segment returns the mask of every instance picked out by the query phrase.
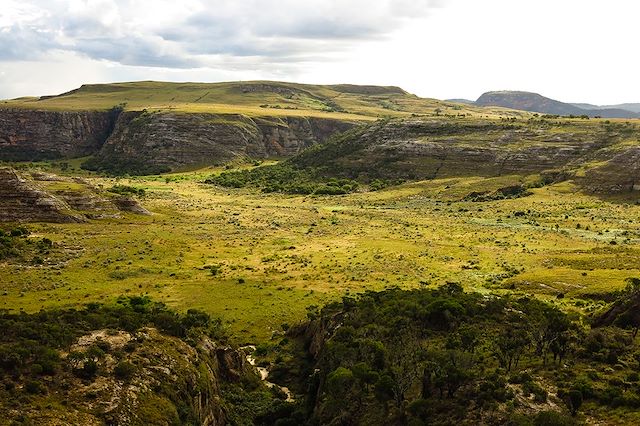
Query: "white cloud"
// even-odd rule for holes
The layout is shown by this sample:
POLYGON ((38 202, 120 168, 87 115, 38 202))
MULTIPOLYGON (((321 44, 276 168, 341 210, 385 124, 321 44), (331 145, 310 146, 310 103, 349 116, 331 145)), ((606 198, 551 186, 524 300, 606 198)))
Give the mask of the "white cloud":
POLYGON ((636 54, 636 21, 640 13, 640 2, 633 0, 612 0, 606 4, 598 0, 482 0, 148 0, 3 0, 0 10, 0 69, 6 73, 0 81, 0 97, 49 93, 67 90, 86 82, 145 79, 195 80, 208 81, 259 78, 324 83, 340 82, 399 85, 422 96, 475 98, 485 90, 514 89, 537 91, 562 100, 607 103, 640 101, 640 87, 636 83, 639 61, 636 54), (58 74, 41 79, 41 69, 54 69, 58 74))

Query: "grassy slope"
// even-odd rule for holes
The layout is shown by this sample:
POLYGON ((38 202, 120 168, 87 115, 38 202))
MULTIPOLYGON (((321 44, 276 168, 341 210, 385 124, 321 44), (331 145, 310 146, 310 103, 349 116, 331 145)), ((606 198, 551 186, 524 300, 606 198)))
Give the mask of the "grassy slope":
MULTIPOLYGON (((519 177, 445 179, 408 184, 373 193, 362 193, 333 197, 308 197, 258 193, 245 190, 224 190, 198 183, 212 172, 206 171, 159 177, 137 178, 118 182, 145 188, 148 194, 143 204, 157 214, 151 217, 129 216, 120 220, 95 221, 88 224, 44 224, 32 226, 35 236, 53 239, 56 251, 68 254, 64 263, 58 259, 46 267, 7 263, 0 268, 4 294, 0 294, 0 308, 35 310, 49 306, 65 306, 113 299, 116 295, 146 293, 179 309, 197 307, 230 321, 233 330, 247 342, 265 341, 283 323, 301 320, 307 306, 338 298, 346 293, 397 285, 406 288, 456 281, 478 291, 534 293, 553 300, 561 292, 568 297, 557 302, 572 309, 593 309, 598 303, 579 300, 586 294, 606 292, 623 287, 626 277, 640 276, 640 267, 635 259, 640 255, 640 207, 610 203, 578 193, 568 184, 536 189, 531 197, 479 203, 457 201, 470 190, 499 188, 523 180, 519 177), (220 265, 220 272, 214 276, 206 266, 220 265)), ((117 181, 94 177, 94 183, 109 187, 117 181)))
POLYGON ((140 82, 86 85, 73 91, 53 97, 35 98, 22 98, 0 102, 2 107, 54 110, 104 110, 126 102, 127 110, 170 110, 183 112, 240 113, 250 116, 313 116, 352 120, 368 120, 385 116, 403 116, 413 114, 434 114, 437 108, 439 113, 483 115, 496 117, 502 115, 524 115, 529 114, 496 108, 483 108, 417 97, 394 87, 381 87, 340 85, 328 86, 262 81, 218 83, 174 83, 145 81, 140 82))

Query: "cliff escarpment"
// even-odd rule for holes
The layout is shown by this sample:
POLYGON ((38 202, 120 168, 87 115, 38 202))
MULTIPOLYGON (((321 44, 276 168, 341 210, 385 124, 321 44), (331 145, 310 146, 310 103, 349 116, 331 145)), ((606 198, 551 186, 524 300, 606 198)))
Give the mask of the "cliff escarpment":
POLYGON ((554 123, 542 121, 532 121, 525 123, 475 122, 417 120, 393 120, 358 129, 292 158, 288 162, 297 168, 319 170, 325 177, 348 178, 369 181, 376 179, 400 180, 417 180, 469 176, 534 175, 573 177, 586 190, 602 193, 615 193, 636 190, 640 187, 640 170, 636 165, 638 157, 637 139, 640 132, 633 124, 593 123, 554 123))
POLYGON ((98 153, 85 165, 88 169, 119 173, 146 174, 164 172, 185 167, 218 164, 238 158, 260 159, 292 156, 311 146, 322 142, 335 133, 350 129, 354 123, 339 120, 301 117, 263 118, 252 118, 237 114, 174 113, 164 112, 126 112, 121 115, 112 134, 98 153))
POLYGON ((9 161, 33 161, 53 159, 64 159, 91 155, 99 150, 110 134, 118 114, 118 110, 73 112, 55 111, 46 111, 23 109, 1 109, 0 114, 0 160, 9 161))
POLYGON ((85 165, 88 169, 119 173, 145 174, 163 172, 186 167, 221 164, 237 158, 261 159, 292 156, 315 144, 323 142, 335 133, 344 131, 354 126, 353 122, 327 118, 308 117, 278 117, 252 118, 238 114, 224 114, 132 111, 126 112, 114 108, 108 111, 85 111, 67 112, 30 110, 26 109, 0 110, 0 161, 32 161, 75 158, 94 155, 85 165))

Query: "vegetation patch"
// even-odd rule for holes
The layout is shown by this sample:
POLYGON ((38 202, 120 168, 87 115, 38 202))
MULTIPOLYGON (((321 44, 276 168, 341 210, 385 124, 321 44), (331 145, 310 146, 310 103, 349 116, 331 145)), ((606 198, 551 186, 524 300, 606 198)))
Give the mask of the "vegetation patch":
POLYGON ((0 229, 0 261, 5 260, 30 261, 34 264, 39 264, 43 263, 43 256, 47 256, 53 248, 53 242, 47 238, 29 238, 30 232, 26 227, 18 227, 5 230, 0 229))
POLYGON ((280 163, 273 165, 263 166, 248 170, 224 172, 206 179, 204 183, 230 188, 241 188, 248 187, 257 188, 266 193, 277 192, 292 194, 340 195, 357 191, 360 187, 360 183, 352 179, 322 178, 321 170, 311 169, 301 169, 286 163, 280 163))
MULTIPOLYGON (((303 351, 311 362, 300 359, 293 362, 292 371, 303 371, 301 377, 311 377, 311 384, 306 380, 298 385, 305 396, 305 414, 312 423, 331 424, 338 421, 349 424, 518 424, 575 424, 584 422, 585 418, 598 415, 600 409, 620 408, 629 416, 627 420, 637 419, 636 408, 640 399, 637 388, 640 347, 633 337, 640 322, 629 319, 629 309, 638 299, 638 280, 633 280, 628 289, 602 318, 598 315, 590 327, 588 319, 566 313, 551 304, 527 297, 488 297, 475 293, 464 293, 461 286, 452 283, 438 289, 406 291, 391 289, 381 292, 367 292, 356 297, 346 297, 339 303, 329 304, 320 311, 309 311, 309 324, 288 331, 296 343, 284 344, 293 351, 303 351)), ((285 369, 281 376, 294 382, 296 377, 285 369)))

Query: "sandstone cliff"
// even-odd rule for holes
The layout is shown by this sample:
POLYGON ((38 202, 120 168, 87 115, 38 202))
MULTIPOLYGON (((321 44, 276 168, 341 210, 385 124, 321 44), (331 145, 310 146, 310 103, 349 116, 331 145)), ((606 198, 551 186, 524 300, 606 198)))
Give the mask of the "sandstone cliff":
POLYGON ((331 119, 296 117, 251 118, 236 114, 211 114, 160 112, 149 113, 141 111, 123 112, 115 108, 109 111, 75 112, 46 111, 23 109, 0 109, 0 161, 34 161, 52 159, 66 159, 95 155, 87 164, 88 169, 102 170, 119 173, 155 173, 191 166, 219 164, 241 157, 260 159, 291 156, 314 144, 322 142, 335 133, 350 129, 354 124, 350 122, 331 119))
POLYGON ((90 155, 98 151, 111 132, 114 123, 118 114, 117 110, 97 112, 71 112, 45 111, 22 109, 1 109, 0 114, 0 160, 9 161, 34 161, 46 159, 72 158, 90 155))
POLYGON ((238 158, 263 158, 293 156, 308 147, 323 141, 333 134, 351 128, 353 123, 336 120, 298 117, 290 117, 262 119, 233 114, 225 115, 207 114, 126 112, 122 114, 117 122, 113 133, 95 157, 86 164, 88 169, 141 174, 163 172, 183 167, 219 164, 238 158))

